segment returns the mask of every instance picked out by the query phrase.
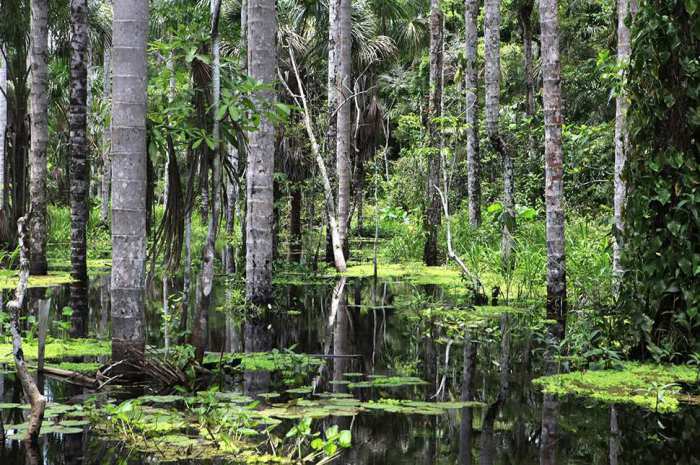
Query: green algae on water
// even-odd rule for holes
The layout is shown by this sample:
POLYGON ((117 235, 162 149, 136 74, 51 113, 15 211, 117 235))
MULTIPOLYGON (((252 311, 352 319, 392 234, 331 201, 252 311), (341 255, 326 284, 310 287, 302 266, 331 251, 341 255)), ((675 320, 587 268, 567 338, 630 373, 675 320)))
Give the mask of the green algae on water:
MULTIPOLYGON (((102 356, 109 356, 111 353, 111 341, 103 341, 91 339, 68 339, 64 340, 54 339, 47 342, 45 348, 45 358, 48 360, 56 360, 68 357, 76 357, 87 356, 91 357, 102 356)), ((34 341, 25 341, 23 344, 23 350, 25 359, 30 360, 36 360, 38 352, 38 344, 35 339, 34 341)), ((12 348, 12 343, 0 343, 0 363, 9 363, 13 361, 12 348)))
MULTIPOLYGON (((28 284, 28 288, 35 288, 54 287, 69 284, 74 281, 73 280, 69 272, 51 271, 46 275, 33 275, 29 277, 28 284)), ((0 289, 16 289, 18 282, 18 272, 15 270, 0 270, 0 289)))
POLYGON ((570 395, 585 397, 608 403, 633 404, 649 410, 664 412, 673 412, 679 409, 679 403, 686 397, 678 383, 698 383, 698 370, 689 366, 646 364, 631 362, 623 362, 621 369, 575 372, 542 377, 532 380, 534 384, 540 386, 545 393, 561 396, 570 395))

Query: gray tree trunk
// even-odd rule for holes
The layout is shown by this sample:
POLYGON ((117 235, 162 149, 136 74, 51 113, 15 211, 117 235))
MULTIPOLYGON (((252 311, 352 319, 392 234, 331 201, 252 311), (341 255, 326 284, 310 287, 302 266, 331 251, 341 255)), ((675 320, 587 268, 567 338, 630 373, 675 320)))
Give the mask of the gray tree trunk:
POLYGON ((503 168, 504 191, 503 198, 503 224, 501 250, 502 262, 509 267, 513 243, 514 219, 513 178, 513 168, 511 156, 499 129, 500 97, 500 80, 501 76, 500 61, 500 0, 485 0, 484 34, 485 54, 486 121, 486 127, 490 142, 496 152, 501 156, 503 168))
POLYGON ((147 73, 146 52, 149 10, 148 3, 141 0, 115 0, 113 18, 113 91, 112 114, 112 268, 111 291, 112 343, 112 357, 114 361, 125 359, 130 351, 143 352, 145 344, 144 335, 144 294, 146 247, 146 171, 147 167, 146 140, 147 73))
POLYGON ((0 214, 6 214, 5 207, 7 206, 6 191, 6 163, 5 140, 7 121, 7 100, 6 96, 7 90, 7 65, 4 59, 3 47, 0 43, 0 214))
POLYGON ((47 274, 46 244, 47 240, 47 201, 46 188, 47 166, 48 122, 48 0, 31 0, 31 126, 30 177, 30 202, 31 206, 30 227, 30 274, 47 274))
POLYGON ((196 316, 193 322, 192 342, 196 352, 196 359, 201 363, 206 348, 208 337, 208 316, 214 277, 215 246, 219 225, 219 213, 221 182, 220 160, 221 156, 220 126, 216 116, 220 99, 220 39, 218 31, 218 17, 221 4, 221 0, 211 0, 212 30, 212 99, 213 106, 212 113, 214 117, 212 135, 216 143, 212 159, 212 167, 211 171, 212 179, 211 187, 212 191, 211 214, 208 215, 208 227, 207 236, 202 253, 202 267, 196 316))
MULTIPOLYGON (((275 131, 271 121, 267 117, 262 117, 258 131, 250 133, 247 167, 246 212, 246 297, 248 301, 257 304, 269 303, 272 299, 273 174, 274 164, 274 141, 275 131)), ((276 44, 277 20, 274 0, 250 0, 248 8, 248 74, 254 79, 271 85, 276 79, 276 44)), ((256 97, 258 101, 274 101, 274 92, 269 89, 259 92, 256 97)))
POLYGON ((340 0, 338 19, 339 39, 337 59, 337 76, 336 80, 337 90, 337 127, 336 166, 338 185, 338 205, 337 209, 340 237, 344 250, 348 249, 347 245, 348 235, 352 171, 351 166, 352 132, 351 97, 353 88, 352 81, 352 11, 351 0, 340 0))
POLYGON ((478 121, 478 99, 477 95, 478 83, 477 54, 477 20, 479 12, 479 0, 465 0, 465 46, 466 52, 465 79, 466 101, 466 118, 468 197, 468 208, 470 224, 475 227, 481 225, 481 188, 480 184, 481 166, 479 150, 478 121))
POLYGON ((539 8, 540 12, 541 41, 542 51, 543 101, 545 132, 545 194, 547 253, 548 258, 547 269, 547 318, 557 322, 553 331, 553 337, 564 338, 567 304, 566 267, 565 262, 565 218, 563 206, 564 196, 563 173, 562 125, 559 44, 559 27, 557 9, 557 0, 540 0, 539 8))
POLYGON ((3 216, 7 215, 6 209, 7 205, 7 199, 5 195, 7 188, 6 178, 7 174, 7 168, 5 165, 6 156, 5 149, 5 132, 7 129, 7 63, 5 63, 5 56, 3 52, 4 49, 2 44, 0 44, 0 212, 3 216))
POLYGON ((71 157, 70 174, 71 236, 71 275, 74 281, 70 285, 71 305, 73 310, 72 321, 72 337, 82 337, 86 336, 88 309, 87 236, 86 238, 89 213, 88 203, 89 185, 87 126, 87 75, 88 9, 87 0, 70 0, 71 28, 71 70, 69 119, 70 133, 70 153, 71 157))
MULTIPOLYGON (((624 229, 624 208, 626 201, 626 184, 622 176, 626 161, 629 142, 629 138, 627 126, 627 113, 629 106, 629 99, 624 88, 619 91, 616 100, 615 135, 614 193, 614 215, 615 231, 613 245, 613 272, 617 281, 621 279, 623 268, 621 264, 622 236, 624 229)), ((637 8, 635 0, 618 0, 617 7, 618 22, 617 27, 617 62, 618 66, 624 67, 628 64, 631 52, 630 33, 625 21, 629 14, 635 15, 637 8)))
POLYGON ((338 63, 340 51, 341 33, 340 23, 341 5, 342 0, 328 0, 329 16, 328 66, 328 82, 327 86, 328 96, 328 124, 326 136, 326 150, 328 153, 328 159, 331 160, 335 157, 337 132, 337 107, 339 98, 338 93, 338 63))
MULTIPOLYGON (((107 225, 109 218, 109 208, 111 185, 111 159, 110 155, 111 147, 111 128, 106 128, 104 132, 104 151, 102 157, 102 173, 101 222, 107 225)), ((103 100, 111 105, 111 47, 106 46, 104 52, 103 100)))
POLYGON ((431 0, 430 21, 430 86, 429 105, 427 119, 430 137, 430 145, 433 153, 430 154, 428 162, 428 172, 426 190, 426 205, 424 215, 424 229, 427 234, 424 250, 424 261, 426 265, 433 266, 438 264, 438 251, 437 247, 438 231, 441 219, 441 203, 437 187, 440 183, 440 154, 436 153, 439 149, 439 132, 434 121, 441 113, 442 91, 443 45, 443 17, 439 0, 431 0))

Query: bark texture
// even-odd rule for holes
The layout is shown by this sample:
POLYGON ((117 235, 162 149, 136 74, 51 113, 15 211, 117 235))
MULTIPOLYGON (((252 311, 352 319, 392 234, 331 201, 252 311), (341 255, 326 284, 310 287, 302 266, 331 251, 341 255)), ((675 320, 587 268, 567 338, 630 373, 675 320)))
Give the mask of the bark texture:
POLYGON ((560 339, 564 337, 567 305, 566 269, 565 258, 565 220, 563 206, 564 196, 563 169, 562 128, 560 68, 559 41, 559 27, 557 9, 557 0, 539 0, 542 54, 543 98, 545 133, 545 193, 547 256, 547 318, 557 322, 556 327, 552 329, 554 336, 560 339))
POLYGON ((47 166, 48 122, 48 0, 31 0, 31 105, 31 126, 30 175, 30 202, 31 206, 30 225, 30 273, 36 275, 47 274, 46 244, 47 240, 47 203, 46 188, 47 166))
POLYGON ((71 24, 70 99, 69 113, 71 166, 70 170, 71 240, 71 274, 73 281, 70 287, 72 314, 72 337, 85 337, 88 314, 88 279, 86 259, 87 249, 86 230, 89 216, 88 199, 89 184, 87 126, 87 77, 88 11, 87 0, 71 0, 70 5, 71 24))
POLYGON ((465 0, 465 55, 466 59, 465 68, 466 114, 467 162, 467 170, 468 208, 470 225, 477 227, 481 222, 481 187, 480 183, 481 169, 478 132, 478 99, 477 95, 478 85, 477 52, 477 20, 479 12, 479 0, 465 0))
MULTIPOLYGON (((192 339, 197 361, 202 362, 208 339, 208 317, 214 278, 215 245, 219 226, 219 214, 221 183, 221 145, 219 139, 220 126, 218 120, 214 116, 212 136, 217 143, 211 160, 212 166, 211 173, 212 177, 211 188, 212 199, 210 207, 212 212, 208 217, 208 225, 207 236, 202 253, 202 267, 197 306, 197 313, 193 322, 192 339)), ((221 0, 211 0, 211 6, 212 24, 211 28, 212 42, 212 84, 213 115, 217 114, 220 98, 220 39, 218 31, 218 17, 221 4, 221 0)))
POLYGON ((340 237, 344 250, 348 249, 346 245, 348 233, 351 191, 351 180, 352 120, 351 108, 352 82, 352 13, 351 0, 340 0, 338 15, 339 42, 337 58, 338 63, 336 83, 337 87, 337 121, 336 168, 338 184, 338 205, 337 209, 340 237))
POLYGON ((337 82, 338 72, 338 59, 340 43, 340 12, 342 0, 328 0, 329 16, 329 21, 328 26, 329 30, 328 47, 328 81, 327 85, 328 97, 328 126, 326 136, 326 146, 329 160, 335 159, 336 144, 338 92, 338 86, 337 82))
MULTIPOLYGON (((629 142, 629 136, 627 126, 627 114, 629 106, 629 98, 624 88, 621 88, 616 98, 615 135, 614 194, 614 217, 615 231, 613 245, 613 272, 617 279, 621 278, 623 271, 621 263, 622 239, 624 228, 624 207, 626 200, 626 184, 622 176, 626 161, 629 142)), ((630 31, 625 22, 628 16, 636 12, 636 0, 618 0, 617 5, 617 65, 625 68, 629 62, 631 52, 630 31)))
MULTIPOLYGON (((111 159, 110 155, 111 147, 111 128, 106 128, 104 134, 104 151, 102 155, 102 178, 101 207, 100 216, 102 224, 108 224, 109 218, 109 207, 111 188, 111 159)), ((111 103, 111 91, 112 87, 111 78, 111 47, 105 46, 103 62, 104 60, 103 93, 103 101, 111 103)))
POLYGON ((6 204, 6 161, 5 142, 7 122, 7 100, 6 96, 7 90, 7 64, 4 59, 4 55, 2 45, 0 45, 0 213, 6 214, 5 210, 6 204))
POLYGON ((499 128, 500 98, 500 80, 501 76, 500 61, 500 25, 501 21, 500 8, 500 0, 485 0, 484 36, 485 52, 485 73, 486 127, 490 142, 495 151, 499 154, 502 160, 504 189, 503 194, 503 224, 501 250, 502 262, 509 267, 513 244, 514 219, 513 178, 513 166, 510 154, 499 128))
POLYGON ((429 131, 431 153, 428 162, 428 172, 426 190, 426 203, 424 217, 424 228, 426 235, 423 258, 426 265, 433 266, 438 264, 438 248, 437 244, 438 234, 441 218, 441 206, 439 193, 437 187, 440 182, 440 162, 439 131, 433 119, 440 117, 442 102, 443 34, 443 17, 439 0, 431 0, 430 21, 430 90, 427 120, 429 131))
MULTIPOLYGON (((275 131, 271 121, 263 116, 258 130, 249 134, 249 144, 247 170, 246 208, 246 297, 249 302, 260 304, 269 303, 272 299, 273 181, 275 131)), ((252 78, 271 85, 276 77, 276 38, 277 24, 275 0, 250 0, 248 7, 248 73, 252 78)), ((256 98, 260 101, 274 101, 274 92, 269 89, 259 92, 256 98)))
POLYGON ((146 138, 146 81, 147 77, 146 54, 149 9, 148 3, 141 0, 115 0, 113 18, 113 91, 112 114, 112 241, 113 259, 111 285, 112 357, 115 362, 124 359, 129 351, 143 352, 145 344, 144 337, 144 295, 146 244, 146 173, 147 169, 146 138))

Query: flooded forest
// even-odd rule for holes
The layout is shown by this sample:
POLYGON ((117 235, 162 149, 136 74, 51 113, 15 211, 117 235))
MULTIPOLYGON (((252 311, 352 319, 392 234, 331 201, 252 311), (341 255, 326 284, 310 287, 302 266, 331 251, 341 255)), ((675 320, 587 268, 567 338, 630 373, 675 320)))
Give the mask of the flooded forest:
POLYGON ((700 465, 700 2, 693 0, 0 0, 0 465, 229 465, 262 464, 315 465, 700 465))

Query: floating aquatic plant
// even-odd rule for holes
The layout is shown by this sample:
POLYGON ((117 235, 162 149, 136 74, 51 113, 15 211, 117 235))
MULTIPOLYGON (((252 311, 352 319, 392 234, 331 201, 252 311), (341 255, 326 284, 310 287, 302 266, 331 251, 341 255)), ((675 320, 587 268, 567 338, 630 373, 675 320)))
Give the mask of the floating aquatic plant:
POLYGON ((698 370, 689 366, 646 364, 631 362, 622 362, 620 369, 574 372, 542 377, 532 380, 534 384, 540 386, 545 393, 557 395, 572 395, 586 397, 609 403, 623 403, 634 404, 647 409, 662 412, 672 412, 677 410, 684 397, 679 383, 698 383, 698 370))

